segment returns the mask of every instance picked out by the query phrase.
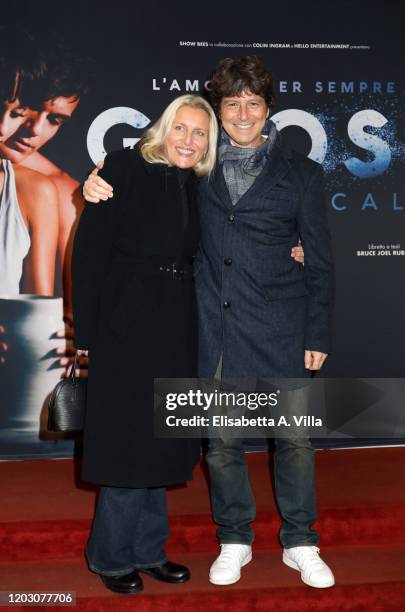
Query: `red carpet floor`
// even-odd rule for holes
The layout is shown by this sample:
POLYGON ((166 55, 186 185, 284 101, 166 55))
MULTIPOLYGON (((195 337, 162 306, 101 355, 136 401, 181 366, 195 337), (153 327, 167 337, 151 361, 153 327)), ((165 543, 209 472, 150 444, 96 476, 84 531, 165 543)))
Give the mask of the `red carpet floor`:
POLYGON ((312 589, 302 583, 298 573, 283 565, 277 537, 279 518, 275 509, 267 453, 248 454, 249 469, 258 507, 253 561, 243 569, 243 577, 239 583, 226 587, 216 587, 207 582, 208 569, 217 551, 214 526, 211 521, 207 483, 201 466, 196 470, 194 482, 169 491, 171 538, 168 550, 172 559, 189 564, 193 579, 185 585, 164 585, 144 576, 144 593, 129 597, 113 594, 105 589, 98 577, 88 571, 83 556, 83 548, 87 537, 94 505, 95 490, 79 480, 79 467, 71 461, 0 462, 0 474, 3 495, 0 510, 0 591, 76 591, 77 597, 76 610, 193 611, 255 611, 289 610, 293 612, 323 610, 405 611, 405 448, 317 451, 317 484, 322 557, 333 567, 337 585, 327 590, 312 589))

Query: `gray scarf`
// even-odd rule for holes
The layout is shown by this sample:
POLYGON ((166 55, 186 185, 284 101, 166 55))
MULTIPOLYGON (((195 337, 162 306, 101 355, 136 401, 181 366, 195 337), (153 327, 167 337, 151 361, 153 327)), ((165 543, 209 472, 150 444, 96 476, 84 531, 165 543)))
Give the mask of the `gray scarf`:
POLYGON ((257 147, 251 148, 240 147, 232 145, 229 137, 222 128, 218 151, 218 160, 222 167, 224 176, 231 198, 232 203, 234 206, 253 184, 255 180, 262 170, 275 143, 277 135, 277 131, 274 124, 271 120, 267 120, 263 131, 263 135, 269 134, 267 140, 257 147))

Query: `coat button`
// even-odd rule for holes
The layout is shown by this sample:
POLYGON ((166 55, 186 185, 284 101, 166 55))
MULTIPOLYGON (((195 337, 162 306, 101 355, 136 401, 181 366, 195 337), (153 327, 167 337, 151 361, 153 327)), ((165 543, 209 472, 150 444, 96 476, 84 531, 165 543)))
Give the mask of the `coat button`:
POLYGON ((231 214, 228 218, 228 223, 233 223, 235 218, 233 214, 231 214))
POLYGON ((224 260, 224 264, 228 266, 230 266, 232 263, 232 259, 230 258, 225 258, 224 260))
POLYGON ((223 308, 226 309, 230 308, 231 304, 229 301, 225 301, 223 304, 223 308))

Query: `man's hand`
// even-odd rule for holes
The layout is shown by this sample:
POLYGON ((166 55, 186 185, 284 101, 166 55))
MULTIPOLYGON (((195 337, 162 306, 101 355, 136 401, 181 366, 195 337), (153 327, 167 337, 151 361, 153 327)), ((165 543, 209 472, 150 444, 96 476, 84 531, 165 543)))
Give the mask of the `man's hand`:
POLYGON ((317 351, 305 350, 304 355, 304 362, 305 368, 311 370, 311 371, 320 370, 324 363, 327 357, 327 354, 317 351))
POLYGON ((94 203, 98 203, 101 200, 105 201, 113 197, 113 188, 108 183, 98 176, 98 171, 104 167, 104 163, 100 161, 88 177, 83 186, 83 195, 86 201, 94 203))
POLYGON ((304 251, 300 240, 297 245, 291 249, 291 257, 297 262, 303 265, 304 265, 304 251))

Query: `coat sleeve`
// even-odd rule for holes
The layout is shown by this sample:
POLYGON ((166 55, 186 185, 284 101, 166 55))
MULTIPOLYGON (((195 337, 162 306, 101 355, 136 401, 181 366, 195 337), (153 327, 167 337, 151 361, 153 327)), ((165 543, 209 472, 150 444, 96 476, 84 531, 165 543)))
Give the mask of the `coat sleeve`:
POLYGON ((114 187, 114 196, 109 201, 96 204, 87 202, 80 218, 74 241, 72 257, 72 296, 75 345, 77 349, 85 350, 90 348, 93 326, 98 317, 99 300, 112 249, 118 206, 125 184, 125 166, 122 155, 124 151, 117 151, 107 155, 104 161, 104 167, 98 174, 114 187))
POLYGON ((324 173, 322 167, 317 164, 305 190, 299 209, 298 220, 298 228, 305 254, 304 277, 309 296, 305 336, 305 349, 323 352, 328 354, 331 350, 331 342, 334 290, 334 269, 332 256, 331 239, 327 219, 324 186, 324 173))

